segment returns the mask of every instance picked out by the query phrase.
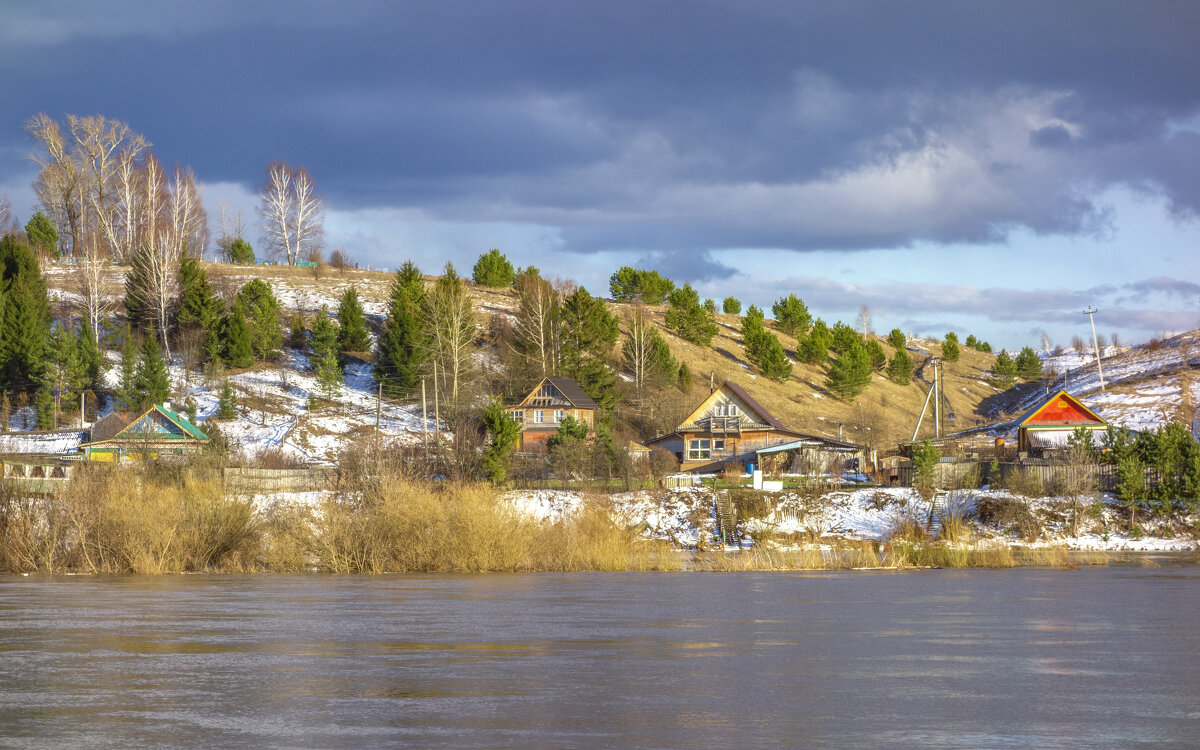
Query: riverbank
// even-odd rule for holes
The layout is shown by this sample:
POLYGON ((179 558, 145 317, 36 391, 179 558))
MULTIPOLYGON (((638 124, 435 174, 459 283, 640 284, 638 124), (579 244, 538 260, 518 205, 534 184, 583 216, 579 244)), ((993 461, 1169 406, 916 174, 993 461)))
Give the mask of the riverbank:
POLYGON ((19 573, 327 572, 332 573, 635 570, 692 571, 873 569, 878 568, 1068 566, 1106 563, 1117 555, 1136 552, 1193 554, 1197 549, 1195 518, 1186 516, 1137 528, 1122 527, 1120 511, 1101 498, 1084 504, 1057 498, 1023 498, 1001 490, 950 492, 936 498, 932 517, 929 503, 905 488, 769 493, 734 490, 727 497, 737 527, 719 541, 715 533, 713 493, 701 488, 610 493, 588 490, 494 490, 491 485, 381 478, 351 484, 340 491, 227 497, 216 475, 199 470, 88 471, 54 495, 29 497, 9 487, 0 497, 0 570, 19 573))

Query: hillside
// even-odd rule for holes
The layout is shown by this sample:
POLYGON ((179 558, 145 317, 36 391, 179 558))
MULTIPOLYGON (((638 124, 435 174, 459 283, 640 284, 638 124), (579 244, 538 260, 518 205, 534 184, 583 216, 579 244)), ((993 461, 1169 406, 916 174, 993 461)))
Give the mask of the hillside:
MULTIPOLYGON (((742 386, 786 424, 796 429, 886 449, 911 438, 929 386, 917 378, 909 386, 898 386, 879 374, 855 402, 840 402, 824 386, 825 368, 797 363, 787 383, 777 383, 758 376, 745 359, 738 316, 717 315, 720 330, 709 348, 695 345, 662 330, 674 356, 689 367, 694 379, 689 392, 668 388, 637 405, 627 398, 620 408, 647 436, 676 423, 707 394, 709 381, 730 380, 742 386)), ((304 353, 287 350, 280 362, 228 375, 240 399, 239 419, 222 425, 223 433, 245 454, 274 449, 304 461, 328 461, 350 440, 375 431, 377 403, 369 361, 354 362, 346 368, 346 385, 335 406, 310 413, 307 402, 316 385, 304 353)), ((1115 352, 1104 361, 1109 388, 1102 394, 1084 366, 1087 357, 1069 352, 1043 353, 1048 369, 1066 372, 1072 390, 1082 389, 1087 403, 1108 418, 1139 428, 1170 419, 1191 419, 1195 365, 1200 353, 1195 333, 1167 341, 1156 351, 1133 349, 1115 352)), ((319 275, 306 268, 206 264, 209 280, 217 292, 229 301, 244 282, 257 277, 270 282, 285 311, 311 315, 325 306, 334 312, 343 290, 355 285, 375 335, 381 326, 392 275, 383 271, 321 269, 319 275)), ((1002 393, 987 381, 993 357, 962 346, 961 360, 943 367, 943 433, 980 428, 1019 414, 1053 383, 1021 386, 1002 393)), ((417 442, 423 434, 419 402, 385 403, 380 404, 379 432, 388 439, 417 442)), ((204 383, 196 372, 187 373, 177 361, 171 370, 178 393, 195 398, 201 421, 215 412, 220 382, 204 383)), ((511 290, 469 286, 477 306, 482 341, 492 315, 512 315, 518 304, 511 290)), ((51 266, 45 273, 57 315, 73 315, 76 298, 68 266, 51 266)), ((933 379, 924 364, 929 353, 939 351, 940 342, 915 338, 908 343, 920 379, 933 379)), ((116 312, 122 311, 124 268, 109 269, 108 290, 116 312)), ((494 380, 500 357, 485 344, 479 354, 494 380)), ((778 332, 788 356, 794 358, 796 340, 778 332)), ((608 307, 623 321, 630 305, 610 302, 608 307)), ((651 316, 661 327, 666 306, 650 307, 651 316)), ((920 436, 932 436, 932 417, 927 415, 920 436)), ((889 358, 894 350, 880 339, 889 358)))

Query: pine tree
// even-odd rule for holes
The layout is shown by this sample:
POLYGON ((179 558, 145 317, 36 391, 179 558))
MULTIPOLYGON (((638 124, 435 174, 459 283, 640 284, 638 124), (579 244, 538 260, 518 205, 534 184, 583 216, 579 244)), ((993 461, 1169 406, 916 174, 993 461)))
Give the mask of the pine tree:
POLYGON ((660 304, 675 288, 674 282, 662 276, 656 271, 635 269, 629 266, 623 266, 610 276, 610 293, 615 300, 630 300, 639 299, 644 303, 650 305, 660 304))
POLYGON ((251 344, 254 358, 259 361, 269 361, 277 356, 282 345, 283 335, 280 325, 280 305, 269 284, 260 279, 254 279, 246 284, 237 294, 236 302, 240 302, 244 305, 245 319, 251 331, 251 344))
POLYGON ((875 371, 882 371, 888 362, 886 355, 879 341, 875 339, 870 339, 866 345, 872 362, 872 366, 875 371))
POLYGON ((419 381, 419 373, 427 347, 422 327, 421 316, 425 296, 423 279, 419 270, 411 261, 406 261, 393 278, 387 314, 382 333, 377 341, 377 357, 373 372, 376 381, 382 384, 384 393, 393 397, 402 395, 412 390, 419 381))
POLYGON ((797 338, 805 334, 808 330, 812 322, 811 316, 804 302, 794 294, 790 294, 785 298, 781 298, 773 304, 772 309, 776 329, 797 338))
POLYGON ((25 232, 33 249, 57 258, 59 254, 58 243, 58 234, 51 220, 39 210, 33 215, 25 226, 25 232))
POLYGON ((762 345, 761 357, 758 364, 763 375, 772 380, 779 382, 786 382, 791 374, 793 366, 788 359, 780 342, 776 335, 764 331, 762 338, 762 345))
POLYGON ((252 342, 252 332, 246 321, 246 308, 242 301, 238 300, 234 304, 228 316, 223 319, 222 326, 221 347, 223 360, 227 366, 238 369, 250 367, 254 362, 252 342))
POLYGON ((310 346, 311 360, 322 396, 328 399, 333 399, 339 394, 343 378, 338 359, 338 327, 329 317, 327 308, 323 307, 312 323, 310 346))
POLYGON ((562 353, 561 370, 563 374, 576 380, 584 391, 595 400, 603 412, 610 413, 617 403, 617 374, 611 363, 612 352, 619 335, 619 326, 616 317, 609 312, 602 299, 591 296, 584 287, 580 287, 563 301, 561 308, 562 353))
POLYGON ((178 326, 182 329, 195 329, 203 332, 203 362, 211 362, 220 358, 221 350, 220 330, 224 305, 220 298, 213 292, 204 269, 196 259, 186 255, 181 261, 179 273, 180 289, 180 303, 177 315, 178 326))
POLYGON ((668 295, 669 308, 665 319, 666 326, 677 333, 683 339, 706 346, 710 345, 719 328, 715 322, 713 314, 702 306, 697 293, 688 283, 672 292, 668 295))
POLYGON ((730 296, 724 299, 722 305, 722 310, 725 314, 734 315, 738 315, 741 313, 742 305, 740 301, 734 297, 730 296))
POLYGON ((370 341, 363 313, 363 308, 359 302, 356 288, 351 286, 343 293, 337 313, 339 328, 338 340, 340 352, 363 352, 368 350, 370 346, 370 341))
POLYGON ((957 334, 953 332, 949 332, 941 346, 942 359, 947 362, 957 362, 960 358, 960 349, 957 334))
POLYGON ((1043 374, 1042 365, 1042 361, 1031 347, 1026 346, 1022 348, 1015 361, 1017 376, 1028 381, 1040 380, 1043 374))
POLYGON ((905 349, 901 348, 896 351, 888 365, 886 372, 887 377, 893 382, 902 385, 907 385, 911 383, 911 379, 914 368, 914 363, 911 357, 905 349))
POLYGON ((831 364, 824 384, 841 399, 848 401, 858 395, 870 383, 873 373, 870 357, 865 345, 859 341, 854 343, 831 364))
POLYGON ((141 353, 134 380, 135 388, 138 395, 137 408, 142 409, 164 402, 169 396, 171 388, 169 372, 155 336, 148 335, 143 338, 141 353))
POLYGON ((907 341, 905 336, 899 328, 894 328, 889 334, 887 340, 888 342, 894 349, 901 350, 905 349, 907 345, 907 341))
POLYGON ((992 378, 993 382, 997 387, 1006 388, 1010 387, 1014 382, 1017 376, 1017 365, 1009 354, 1006 349, 1002 349, 993 362, 992 371, 992 378))
POLYGON ((812 365, 823 365, 829 361, 829 351, 832 345, 832 336, 823 320, 818 318, 813 324, 808 335, 799 340, 797 355, 801 362, 812 365))
POLYGON ((840 355, 856 344, 866 344, 860 333, 848 324, 838 321, 830 331, 831 337, 831 347, 834 352, 840 355))

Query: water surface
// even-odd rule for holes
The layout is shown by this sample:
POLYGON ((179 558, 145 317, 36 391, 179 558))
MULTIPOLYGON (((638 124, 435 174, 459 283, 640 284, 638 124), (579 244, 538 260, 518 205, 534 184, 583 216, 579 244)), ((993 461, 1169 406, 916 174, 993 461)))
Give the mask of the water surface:
POLYGON ((799 746, 1065 747, 1200 746, 1200 569, 1109 567, 1071 571, 1020 569, 897 573, 631 574, 339 577, 0 578, 0 745, 7 747, 530 747, 670 747, 799 746))

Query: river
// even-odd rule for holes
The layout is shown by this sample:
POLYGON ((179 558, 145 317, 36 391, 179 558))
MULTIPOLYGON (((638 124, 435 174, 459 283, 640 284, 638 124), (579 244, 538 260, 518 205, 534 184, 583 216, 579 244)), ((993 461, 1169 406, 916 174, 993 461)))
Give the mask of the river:
POLYGON ((699 748, 825 746, 1020 747, 1200 746, 1200 568, 1112 566, 1067 571, 1038 569, 844 573, 487 575, 354 577, 210 576, 39 579, 0 577, 0 747, 128 748, 133 747, 642 747, 699 748))

